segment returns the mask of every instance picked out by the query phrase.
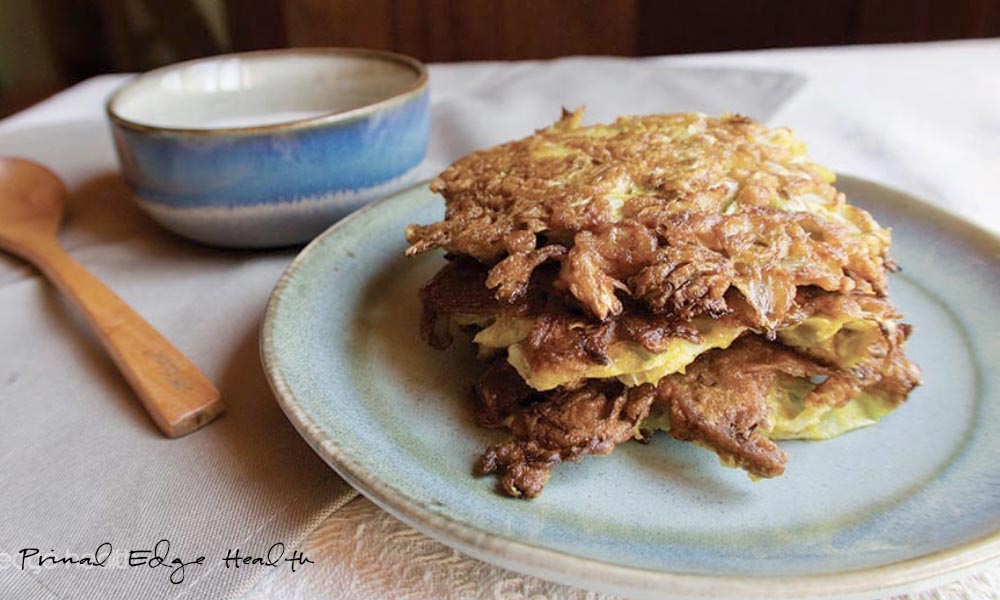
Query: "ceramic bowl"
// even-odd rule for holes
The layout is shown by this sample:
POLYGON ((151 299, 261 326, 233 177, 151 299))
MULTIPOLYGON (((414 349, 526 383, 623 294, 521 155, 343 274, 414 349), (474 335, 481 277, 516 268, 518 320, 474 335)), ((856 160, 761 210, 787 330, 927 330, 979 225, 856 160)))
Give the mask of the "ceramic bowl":
POLYGON ((179 234, 209 244, 233 247, 263 247, 295 244, 309 240, 339 218, 368 202, 412 184, 426 152, 429 134, 429 106, 426 68, 417 60, 389 52, 348 49, 294 49, 225 55, 171 65, 136 77, 114 93, 106 104, 122 171, 141 207, 159 223, 179 234))

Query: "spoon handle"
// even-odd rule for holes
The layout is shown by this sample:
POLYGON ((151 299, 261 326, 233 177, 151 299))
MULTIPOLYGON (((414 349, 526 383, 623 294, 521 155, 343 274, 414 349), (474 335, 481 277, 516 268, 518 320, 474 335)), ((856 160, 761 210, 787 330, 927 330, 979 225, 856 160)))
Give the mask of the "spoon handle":
POLYGON ((183 354, 104 284, 66 253, 56 242, 35 247, 32 253, 34 262, 60 290, 75 301, 97 333, 99 338, 159 429, 170 438, 182 436, 205 425, 222 412, 223 407, 218 390, 183 354))

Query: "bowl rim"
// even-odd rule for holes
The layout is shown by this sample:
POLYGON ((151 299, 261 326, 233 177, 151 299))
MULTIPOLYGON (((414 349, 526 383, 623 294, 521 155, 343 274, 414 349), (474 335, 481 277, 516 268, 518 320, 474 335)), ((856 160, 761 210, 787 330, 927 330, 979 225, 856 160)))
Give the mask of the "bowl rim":
POLYGON ((140 132, 206 136, 215 135, 250 135, 292 131, 323 125, 352 121, 404 102, 420 94, 427 88, 429 77, 426 66, 416 58, 403 54, 381 50, 362 48, 328 47, 309 48, 286 48, 230 53, 198 58, 171 64, 139 74, 117 87, 105 102, 105 113, 114 125, 140 132), (272 56, 304 56, 344 56, 373 58, 406 66, 416 71, 417 77, 410 87, 396 94, 368 104, 347 110, 335 111, 297 120, 268 124, 237 127, 205 128, 177 127, 154 125, 124 117, 117 110, 115 105, 121 97, 140 83, 163 75, 168 72, 188 67, 194 64, 205 63, 231 58, 256 58, 272 56))

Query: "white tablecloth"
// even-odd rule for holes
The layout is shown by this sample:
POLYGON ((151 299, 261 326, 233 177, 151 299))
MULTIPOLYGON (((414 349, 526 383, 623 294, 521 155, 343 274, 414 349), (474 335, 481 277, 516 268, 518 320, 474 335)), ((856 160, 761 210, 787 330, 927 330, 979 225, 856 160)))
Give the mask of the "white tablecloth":
MULTIPOLYGON (((644 61, 643 65, 736 67, 794 71, 805 76, 804 85, 769 121, 792 127, 809 145, 814 159, 838 171, 856 174, 907 190, 967 217, 994 231, 1000 231, 1000 205, 995 196, 1000 187, 1000 39, 950 43, 748 52, 677 57, 644 61)), ((293 573, 282 571, 269 574, 249 594, 249 599, 332 597, 342 598, 409 597, 595 598, 603 596, 526 577, 467 558, 421 535, 359 498, 331 516, 315 530, 306 543, 307 552, 318 564, 293 573)), ((503 77, 531 77, 545 63, 486 63, 475 65, 443 65, 431 67, 435 109, 446 114, 448 102, 479 103, 483 111, 504 111, 504 107, 490 103, 489 85, 501 85, 503 77)), ((121 78, 104 76, 87 82, 0 123, 0 133, 22 128, 95 118, 107 93, 121 78)), ((990 570, 920 596, 933 597, 1000 597, 1000 577, 990 570)), ((576 105, 580 99, 562 96, 555 87, 551 101, 517 117, 516 122, 540 126, 550 121, 558 104, 576 105)), ((618 62, 599 59, 572 59, 566 65, 567 74, 587 77, 618 62)), ((506 135, 495 128, 461 142, 474 148, 527 132, 518 130, 506 135)), ((590 120, 611 118, 613 110, 600 104, 590 120)))

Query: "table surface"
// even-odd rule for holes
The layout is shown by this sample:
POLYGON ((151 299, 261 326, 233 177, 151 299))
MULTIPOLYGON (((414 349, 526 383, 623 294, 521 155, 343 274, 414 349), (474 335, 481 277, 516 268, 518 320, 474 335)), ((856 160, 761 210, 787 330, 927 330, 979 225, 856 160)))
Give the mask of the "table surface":
MULTIPOLYGON (((809 144, 812 156, 822 164, 900 188, 964 216, 989 229, 1000 232, 1000 204, 994 196, 1000 188, 1000 39, 961 42, 762 51, 670 57, 655 63, 678 66, 710 66, 789 70, 808 77, 802 88, 770 121, 790 127, 809 144)), ((340 598, 407 597, 602 598, 606 596, 530 578, 468 558, 410 529, 360 497, 329 517, 308 538, 305 551, 318 562, 315 568, 269 574, 249 593, 248 598, 336 597, 340 598)), ((0 133, 28 127, 100 118, 104 97, 122 80, 120 75, 92 79, 0 123, 0 133)), ((509 66, 505 62, 431 66, 433 103, 439 105, 464 88, 492 78, 509 66)), ((989 569, 944 587, 913 595, 917 597, 1000 598, 1000 570, 989 569)), ((582 72, 590 68, 589 59, 576 59, 582 72)), ((517 68, 529 70, 542 63, 520 63, 517 68)))

